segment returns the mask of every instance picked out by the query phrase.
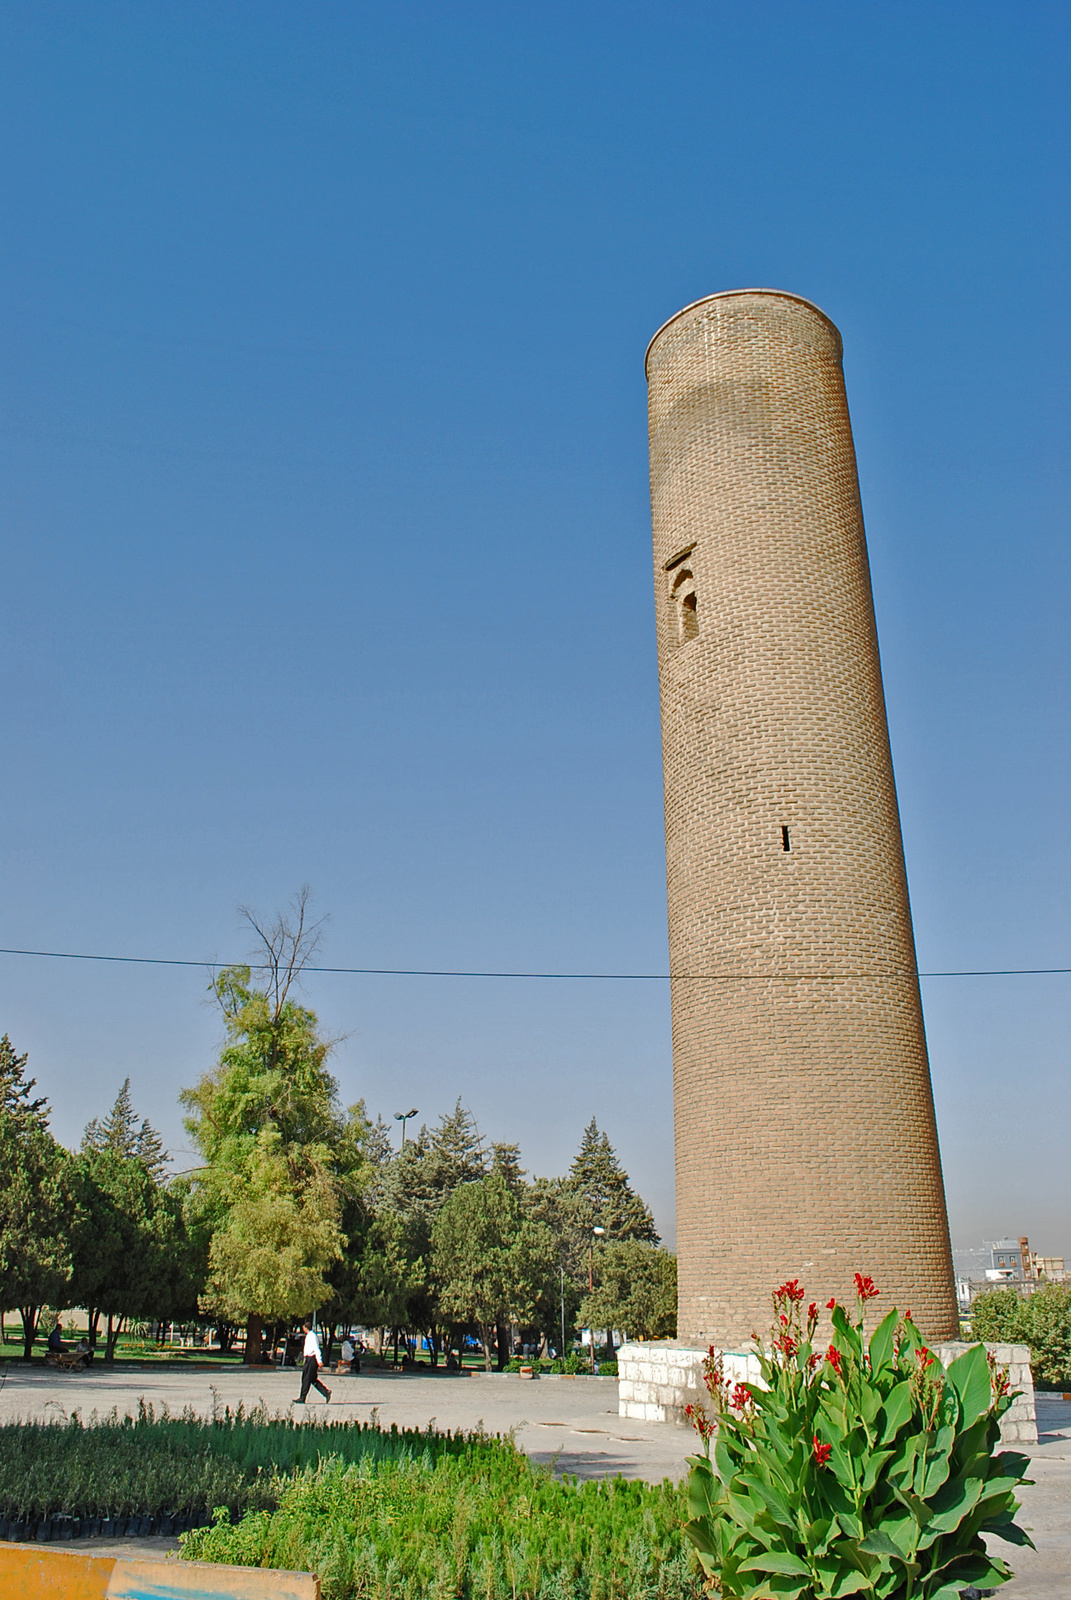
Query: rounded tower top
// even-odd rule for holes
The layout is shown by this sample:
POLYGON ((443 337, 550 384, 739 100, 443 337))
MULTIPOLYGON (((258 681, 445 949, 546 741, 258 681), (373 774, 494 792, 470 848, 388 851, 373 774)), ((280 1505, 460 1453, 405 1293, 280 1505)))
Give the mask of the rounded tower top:
POLYGON ((830 317, 816 304, 802 296, 786 291, 768 288, 743 288, 719 292, 703 297, 683 307, 660 326, 648 344, 645 354, 645 375, 649 376, 648 371, 649 358, 653 347, 665 331, 680 319, 713 302, 746 297, 764 297, 791 302, 804 307, 819 317, 832 331, 838 347, 838 354, 842 354, 843 347, 840 332, 830 317))

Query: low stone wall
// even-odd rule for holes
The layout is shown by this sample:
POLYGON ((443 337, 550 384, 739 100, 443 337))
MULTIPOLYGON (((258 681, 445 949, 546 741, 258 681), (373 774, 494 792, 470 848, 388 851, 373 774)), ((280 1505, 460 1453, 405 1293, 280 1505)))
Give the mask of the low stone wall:
MULTIPOLYGON (((688 1424, 684 1408, 707 1397, 701 1370, 707 1352, 676 1340, 665 1340, 639 1343, 625 1343, 617 1352, 619 1387, 619 1414, 633 1419, 688 1424)), ((753 1352, 723 1351, 722 1355, 724 1370, 730 1381, 762 1383, 758 1362, 753 1352)))
MULTIPOLYGON (((674 1340, 624 1344, 618 1351, 619 1415, 632 1419, 687 1424, 685 1407, 706 1397, 701 1368, 707 1352, 674 1340)), ((1037 1443, 1034 1391, 1027 1346, 995 1344, 986 1346, 1000 1366, 1008 1366, 1011 1388, 1023 1391, 1002 1420, 1001 1434, 1003 1443, 1037 1443)), ((730 1382, 761 1383, 758 1360, 752 1351, 722 1351, 723 1369, 730 1382)), ((935 1347, 935 1353, 945 1366, 969 1346, 964 1343, 951 1343, 935 1347)))

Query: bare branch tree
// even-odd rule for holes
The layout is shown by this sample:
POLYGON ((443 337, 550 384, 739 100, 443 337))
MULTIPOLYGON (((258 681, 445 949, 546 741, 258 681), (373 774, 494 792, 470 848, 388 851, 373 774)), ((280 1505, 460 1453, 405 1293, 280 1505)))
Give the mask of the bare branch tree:
POLYGON ((267 973, 266 989, 272 1004, 274 1021, 279 1019, 291 988, 321 947, 324 927, 329 919, 326 915, 312 922, 309 917, 311 893, 308 885, 304 885, 285 911, 278 913, 271 922, 263 921, 248 906, 239 907, 240 913, 257 935, 261 946, 254 954, 261 958, 252 962, 256 969, 267 973))

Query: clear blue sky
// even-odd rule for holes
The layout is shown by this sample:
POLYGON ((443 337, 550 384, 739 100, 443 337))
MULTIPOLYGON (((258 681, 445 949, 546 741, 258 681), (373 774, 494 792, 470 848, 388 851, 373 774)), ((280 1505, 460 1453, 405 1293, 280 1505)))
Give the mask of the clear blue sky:
MULTIPOLYGON (((815 299, 843 330, 921 967, 1069 967, 1067 691, 1068 9, 1056 4, 631 4, 47 3, 0 4, 4 513, 0 941, 4 946, 225 959, 246 953, 236 905, 272 910, 308 880, 331 921, 325 959, 344 966, 660 971, 666 964, 660 762, 646 474, 644 347, 664 318, 706 292, 758 283, 815 299)), ((326 978, 309 981, 346 1097, 435 1119, 461 1093, 490 1138, 518 1140, 535 1171, 562 1171, 593 1113, 672 1232, 670 1053, 666 986, 326 978)), ((924 991, 954 1242, 1027 1231, 1038 1248, 1071 1254, 1067 978, 928 980, 924 991)), ((220 1034, 201 972, 0 958, 0 1019, 55 1101, 55 1130, 72 1143, 130 1074, 137 1106, 182 1150, 176 1091, 211 1064, 220 1034)))

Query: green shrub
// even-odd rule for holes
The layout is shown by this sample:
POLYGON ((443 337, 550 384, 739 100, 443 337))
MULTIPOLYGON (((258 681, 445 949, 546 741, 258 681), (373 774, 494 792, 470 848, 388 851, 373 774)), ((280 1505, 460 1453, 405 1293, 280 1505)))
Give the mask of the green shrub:
POLYGON ((599 1376, 618 1377, 618 1364, 616 1359, 599 1362, 598 1369, 599 1376))
POLYGON ((347 1466, 336 1458, 302 1472, 284 1489, 276 1512, 249 1512, 237 1525, 219 1524, 182 1537, 183 1558, 319 1572, 325 1600, 374 1595, 377 1600, 426 1600, 430 1595, 472 1600, 702 1600, 702 1573, 681 1532, 684 1508, 681 1490, 668 1482, 658 1487, 622 1479, 581 1482, 557 1479, 532 1465, 509 1441, 473 1436, 462 1453, 347 1466))
POLYGON ((971 1307, 971 1325, 973 1337, 992 1342, 1020 1342, 1029 1345, 1033 1380, 1038 1388, 1062 1390, 1071 1386, 1071 1283, 1046 1283, 1027 1299, 1011 1288, 990 1291, 980 1296, 971 1307))
POLYGON ((529 1366, 537 1373, 560 1375, 564 1374, 577 1375, 590 1371, 590 1357, 571 1352, 563 1358, 512 1358, 507 1364, 504 1370, 511 1373, 516 1373, 524 1366, 529 1366))
POLYGON ((991 1342, 1026 1342, 1024 1319, 1027 1302, 1014 1288, 1002 1288, 985 1292, 974 1301, 970 1314, 971 1333, 974 1338, 991 1342))
POLYGON ((1006 1372, 995 1372, 978 1344, 944 1368, 923 1344, 910 1318, 891 1310, 866 1342, 863 1328, 865 1303, 877 1293, 871 1279, 857 1275, 858 1311, 854 1321, 831 1300, 834 1340, 823 1353, 812 1345, 820 1314, 814 1304, 801 1313, 804 1292, 795 1279, 777 1289, 770 1353, 758 1355, 764 1386, 727 1383, 713 1349, 704 1368, 714 1414, 702 1409, 692 1415, 704 1443, 704 1455, 691 1458, 686 1531, 724 1599, 827 1600, 862 1593, 876 1600, 956 1600, 967 1585, 996 1586, 1012 1575, 1003 1561, 986 1553, 983 1532, 1020 1544, 1032 1542, 1013 1520, 1026 1457, 1012 1452, 993 1455, 999 1440, 999 1418, 1011 1403, 1006 1372))

